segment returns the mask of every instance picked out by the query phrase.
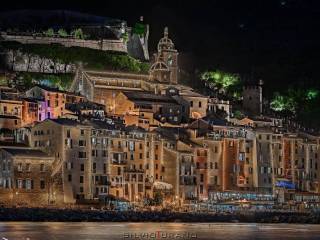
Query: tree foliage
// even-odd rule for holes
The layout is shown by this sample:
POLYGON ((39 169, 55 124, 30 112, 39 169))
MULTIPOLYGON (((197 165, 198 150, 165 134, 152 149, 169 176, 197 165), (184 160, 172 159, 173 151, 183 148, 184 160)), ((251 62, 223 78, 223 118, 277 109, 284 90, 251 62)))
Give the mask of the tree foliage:
POLYGON ((48 37, 53 37, 54 36, 54 32, 53 28, 49 28, 48 30, 44 31, 44 35, 48 37))
POLYGON ((61 27, 58 31, 59 38, 60 37, 68 37, 68 34, 66 30, 62 28, 61 27))
POLYGON ((235 98, 239 98, 241 94, 241 88, 242 84, 239 76, 236 74, 229 73, 218 70, 214 70, 210 71, 206 71, 204 72, 200 75, 201 80, 205 81, 210 88, 221 93, 227 94, 235 98))
POLYGON ((72 33, 70 34, 74 36, 74 38, 79 39, 84 39, 84 34, 81 28, 77 28, 79 29, 75 29, 71 32, 72 33))
POLYGON ((320 101, 319 94, 319 90, 310 88, 311 89, 303 89, 301 88, 297 89, 289 88, 288 90, 281 94, 278 92, 275 93, 270 103, 270 108, 276 112, 286 112, 295 115, 299 118, 303 115, 308 109, 311 114, 313 107, 311 106, 316 106, 316 102, 320 101))
POLYGON ((67 90, 70 88, 74 75, 70 73, 66 74, 53 74, 37 73, 23 72, 19 72, 17 76, 23 83, 24 87, 27 89, 31 88, 34 84, 39 84, 48 86, 52 87, 56 87, 60 89, 61 90, 67 90))

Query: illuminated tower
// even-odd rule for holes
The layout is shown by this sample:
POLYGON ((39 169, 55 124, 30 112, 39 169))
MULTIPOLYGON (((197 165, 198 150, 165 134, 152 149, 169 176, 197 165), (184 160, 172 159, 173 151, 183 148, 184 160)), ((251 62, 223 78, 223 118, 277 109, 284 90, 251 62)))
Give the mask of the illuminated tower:
POLYGON ((169 28, 165 27, 164 32, 164 37, 160 39, 159 43, 158 44, 158 51, 155 55, 155 62, 151 68, 150 70, 152 75, 155 81, 156 80, 162 82, 167 82, 171 84, 177 84, 178 82, 178 53, 174 46, 173 42, 172 41, 168 36, 168 29, 169 28), (168 71, 169 73, 169 77, 167 77, 168 75, 168 71))
POLYGON ((243 108, 248 111, 252 114, 257 115, 261 115, 263 112, 263 97, 262 93, 263 85, 263 80, 259 80, 259 81, 258 85, 248 85, 243 88, 243 108))

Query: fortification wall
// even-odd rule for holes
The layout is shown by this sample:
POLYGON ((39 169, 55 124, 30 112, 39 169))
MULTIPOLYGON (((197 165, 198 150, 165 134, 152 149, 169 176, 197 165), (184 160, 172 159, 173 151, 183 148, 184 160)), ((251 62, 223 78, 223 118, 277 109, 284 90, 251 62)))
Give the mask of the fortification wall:
POLYGON ((13 35, 9 35, 4 32, 1 32, 1 37, 6 41, 15 41, 19 42, 23 44, 50 44, 55 43, 60 44, 67 47, 79 47, 88 48, 106 51, 112 51, 123 52, 127 53, 127 45, 121 40, 111 40, 105 39, 101 41, 99 40, 86 40, 70 38, 49 37, 37 36, 29 36, 13 35))

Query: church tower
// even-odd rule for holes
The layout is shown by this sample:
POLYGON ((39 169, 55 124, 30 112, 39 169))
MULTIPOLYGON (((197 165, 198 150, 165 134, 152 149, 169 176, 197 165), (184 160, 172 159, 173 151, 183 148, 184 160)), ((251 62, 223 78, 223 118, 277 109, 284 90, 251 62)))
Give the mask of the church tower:
POLYGON ((178 82, 178 53, 174 46, 173 42, 172 41, 168 36, 168 29, 169 28, 165 27, 164 32, 164 37, 160 39, 160 40, 157 47, 157 52, 155 55, 155 62, 152 66, 150 70, 151 73, 154 80, 161 82, 165 82, 171 84, 177 84, 178 82))

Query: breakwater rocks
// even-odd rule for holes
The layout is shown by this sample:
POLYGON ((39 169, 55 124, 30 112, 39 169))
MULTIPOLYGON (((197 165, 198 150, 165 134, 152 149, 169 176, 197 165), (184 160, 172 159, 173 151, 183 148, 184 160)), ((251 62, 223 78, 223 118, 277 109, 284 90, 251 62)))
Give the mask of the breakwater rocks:
POLYGON ((292 223, 315 224, 320 224, 320 213, 279 212, 261 212, 213 213, 172 212, 166 211, 150 212, 152 211, 113 211, 91 210, 69 209, 34 208, 0 208, 0 221, 47 221, 70 222, 92 221, 93 222, 245 222, 250 223, 254 222, 259 223, 292 223))

